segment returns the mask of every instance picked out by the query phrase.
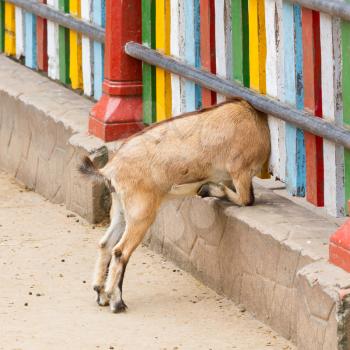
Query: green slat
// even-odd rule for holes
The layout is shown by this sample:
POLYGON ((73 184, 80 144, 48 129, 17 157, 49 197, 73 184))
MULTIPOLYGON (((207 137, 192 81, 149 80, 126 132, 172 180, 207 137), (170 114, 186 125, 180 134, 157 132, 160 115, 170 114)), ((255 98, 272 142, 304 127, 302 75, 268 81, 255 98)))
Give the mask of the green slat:
MULTIPOLYGON (((343 73, 343 88, 342 86, 343 94, 343 120, 345 125, 350 126, 350 22, 342 21, 342 45, 343 73)), ((345 149, 345 195, 346 203, 350 198, 350 151, 345 149)), ((350 0, 346 1, 350 3, 350 0)), ((346 205, 347 208, 347 202, 346 205)))
POLYGON ((249 75, 249 34, 248 11, 248 0, 232 0, 231 6, 232 24, 232 44, 233 78, 237 81, 248 87, 250 86, 249 75))
MULTIPOLYGON (((155 67, 151 66, 147 64, 143 64, 143 120, 145 124, 150 124, 156 121, 156 113, 155 94, 156 88, 155 71, 155 67)), ((155 48, 155 0, 142 0, 142 40, 143 44, 149 46, 147 47, 155 48)))
MULTIPOLYGON (((69 30, 61 26, 59 28, 59 65, 60 81, 64 84, 70 84, 69 69, 69 30)), ((69 12, 69 0, 59 0, 59 9, 67 13, 69 12)))
POLYGON ((3 0, 0 0, 0 52, 3 52, 4 50, 4 46, 5 28, 5 23, 4 25, 5 17, 5 5, 3 0))

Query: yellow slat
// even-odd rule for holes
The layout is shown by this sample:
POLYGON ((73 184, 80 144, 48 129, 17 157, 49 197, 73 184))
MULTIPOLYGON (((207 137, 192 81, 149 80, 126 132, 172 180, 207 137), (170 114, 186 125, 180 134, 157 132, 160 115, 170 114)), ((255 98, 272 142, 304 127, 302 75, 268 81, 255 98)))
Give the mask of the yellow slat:
POLYGON ((15 55, 16 53, 15 24, 15 7, 12 3, 5 2, 5 46, 4 48, 5 54, 10 55, 15 55))
MULTIPOLYGON (((82 66, 82 39, 81 34, 74 31, 70 29, 70 73, 71 85, 73 89, 83 89, 82 66)), ((69 4, 69 8, 70 14, 80 19, 81 12, 80 5, 80 0, 70 0, 69 4)))
MULTIPOLYGON (((266 42, 265 13, 264 0, 249 0, 248 4, 249 22, 249 54, 250 76, 250 88, 254 89, 262 94, 266 94, 266 53, 267 55, 266 42)), ((267 162, 263 167, 263 168, 259 177, 266 179, 271 177, 268 170, 269 167, 267 162)))
MULTIPOLYGON (((170 0, 156 0, 156 49, 166 54, 170 55, 170 0)), ((156 109, 157 121, 160 121, 169 118, 172 110, 171 105, 171 75, 158 67, 156 69, 156 109)))
POLYGON ((249 14, 249 52, 250 74, 250 87, 263 94, 266 94, 266 45, 265 22, 265 17, 264 0, 249 0, 248 10, 249 14))

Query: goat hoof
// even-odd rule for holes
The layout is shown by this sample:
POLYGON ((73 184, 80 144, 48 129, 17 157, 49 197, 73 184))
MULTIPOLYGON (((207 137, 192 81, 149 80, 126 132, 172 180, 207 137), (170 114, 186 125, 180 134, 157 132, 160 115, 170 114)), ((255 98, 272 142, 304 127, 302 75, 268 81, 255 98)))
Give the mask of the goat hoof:
POLYGON ((101 292, 103 293, 99 293, 97 297, 97 304, 100 306, 105 307, 103 306, 108 306, 109 304, 109 300, 110 300, 106 294, 107 293, 101 292))
POLYGON ((95 285, 94 287, 93 285, 93 290, 99 294, 101 291, 102 287, 97 285, 95 285))
POLYGON ((120 301, 116 302, 112 305, 111 306, 111 311, 114 313, 121 313, 126 311, 127 307, 127 306, 124 302, 123 300, 118 300, 120 301))
POLYGON ((201 186, 197 193, 197 195, 203 198, 210 197, 210 189, 208 184, 205 184, 201 186))

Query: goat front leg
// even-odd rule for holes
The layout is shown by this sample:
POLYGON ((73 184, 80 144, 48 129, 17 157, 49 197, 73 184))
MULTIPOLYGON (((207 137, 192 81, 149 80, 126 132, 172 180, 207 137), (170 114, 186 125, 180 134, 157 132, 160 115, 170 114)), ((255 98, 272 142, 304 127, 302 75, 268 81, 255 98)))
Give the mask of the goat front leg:
POLYGON ((110 214, 111 218, 111 223, 105 234, 102 238, 99 243, 99 247, 97 260, 95 266, 94 276, 93 283, 93 288, 97 294, 97 303, 101 306, 107 306, 109 303, 109 299, 106 293, 104 287, 108 269, 111 260, 113 247, 118 243, 125 229, 125 222, 123 214, 122 207, 117 194, 113 193, 112 198, 112 205, 110 214))
POLYGON ((249 174, 243 173, 236 179, 232 179, 235 191, 222 183, 217 184, 213 183, 209 183, 202 186, 200 190, 198 191, 198 195, 202 197, 215 197, 221 199, 226 198, 235 204, 241 206, 249 206, 254 204, 254 193, 252 183, 252 179, 249 174))

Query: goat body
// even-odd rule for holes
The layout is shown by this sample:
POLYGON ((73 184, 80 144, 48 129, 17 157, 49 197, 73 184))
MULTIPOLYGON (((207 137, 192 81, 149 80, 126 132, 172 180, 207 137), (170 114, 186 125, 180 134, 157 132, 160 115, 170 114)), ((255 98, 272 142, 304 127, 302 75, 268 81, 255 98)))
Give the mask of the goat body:
POLYGON ((126 306, 122 298, 122 286, 126 265, 132 253, 142 240, 155 218, 161 202, 173 196, 199 195, 206 196, 225 197, 237 205, 244 206, 253 204, 254 198, 251 179, 260 172, 270 153, 270 138, 266 115, 257 111, 245 101, 238 100, 224 103, 198 112, 191 113, 153 125, 124 141, 111 161, 103 169, 95 170, 89 158, 85 159, 81 171, 86 174, 100 177, 106 179, 113 189, 110 226, 101 240, 94 278, 94 288, 98 294, 97 302, 101 305, 110 305, 113 312, 125 311, 126 306), (225 185, 228 181, 232 183, 235 190, 225 185))

